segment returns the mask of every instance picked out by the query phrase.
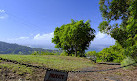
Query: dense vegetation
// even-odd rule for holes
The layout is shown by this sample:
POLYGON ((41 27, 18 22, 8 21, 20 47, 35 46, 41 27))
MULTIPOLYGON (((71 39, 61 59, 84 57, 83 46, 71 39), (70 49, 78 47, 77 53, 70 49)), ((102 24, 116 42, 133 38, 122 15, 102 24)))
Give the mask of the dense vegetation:
POLYGON ((106 48, 99 52, 98 53, 94 52, 88 52, 87 55, 91 55, 96 57, 98 62, 102 61, 107 62, 120 62, 124 65, 132 63, 136 61, 137 61, 137 0, 100 0, 100 10, 104 19, 104 21, 100 23, 99 27, 100 32, 105 33, 109 35, 116 40, 116 41, 115 45, 111 46, 108 48, 106 48), (120 19, 121 23, 119 24, 115 22, 119 21, 120 19))
POLYGON ((11 44, 3 42, 0 41, 0 54, 31 54, 37 51, 42 52, 40 51, 47 52, 55 52, 56 51, 57 53, 57 50, 53 51, 54 50, 50 50, 39 48, 31 48, 26 46, 22 46, 17 44, 11 44))
POLYGON ((90 41, 94 39, 95 37, 95 30, 90 27, 90 22, 89 20, 84 23, 84 21, 82 20, 78 21, 74 21, 72 18, 71 23, 64 25, 63 24, 60 28, 58 27, 56 28, 54 32, 54 38, 52 38, 52 42, 57 45, 54 47, 59 48, 60 48, 66 52, 68 56, 74 54, 76 55, 74 56, 84 56, 85 50, 89 47, 90 41))
POLYGON ((101 51, 100 52, 92 51, 87 52, 86 55, 87 56, 91 57, 91 56, 96 58, 93 59, 96 59, 98 63, 99 62, 118 62, 119 63, 125 58, 127 57, 124 55, 125 51, 124 50, 119 43, 116 43, 115 45, 108 47, 110 48, 105 48, 101 51))

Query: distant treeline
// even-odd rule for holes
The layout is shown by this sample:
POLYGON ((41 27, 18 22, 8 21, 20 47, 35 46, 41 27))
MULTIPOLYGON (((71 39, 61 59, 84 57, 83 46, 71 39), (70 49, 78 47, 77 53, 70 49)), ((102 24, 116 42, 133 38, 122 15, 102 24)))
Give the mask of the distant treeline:
POLYGON ((3 42, 0 41, 0 54, 31 54, 35 52, 36 51, 42 52, 40 51, 47 52, 58 52, 58 50, 53 50, 38 48, 31 48, 29 47, 16 44, 11 44, 3 42))

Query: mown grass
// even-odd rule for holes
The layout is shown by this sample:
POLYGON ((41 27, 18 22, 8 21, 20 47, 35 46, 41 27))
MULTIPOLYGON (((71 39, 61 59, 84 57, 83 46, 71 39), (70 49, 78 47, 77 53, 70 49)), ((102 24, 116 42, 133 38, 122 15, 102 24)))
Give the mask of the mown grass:
MULTIPOLYGON (((42 66, 53 69, 64 70, 70 70, 72 71, 79 70, 79 69, 93 66, 93 64, 91 64, 90 60, 83 58, 77 57, 63 56, 47 55, 0 55, 1 58, 9 59, 11 60, 15 60, 22 63, 30 64, 38 66, 42 66)), ((12 66, 9 68, 13 68, 13 66, 12 66)), ((8 65, 4 65, 2 66, 6 66, 8 65)), ((15 66, 17 67, 20 65, 15 66)))

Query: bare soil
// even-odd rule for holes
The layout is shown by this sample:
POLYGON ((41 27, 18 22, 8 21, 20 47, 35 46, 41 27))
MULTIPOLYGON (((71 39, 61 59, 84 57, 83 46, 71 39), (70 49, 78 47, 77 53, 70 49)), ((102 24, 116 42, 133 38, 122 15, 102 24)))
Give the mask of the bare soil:
MULTIPOLYGON (((130 70, 122 69, 124 68, 108 71, 100 72, 96 72, 82 73, 69 73, 68 81, 137 81, 137 67, 133 68, 135 69, 130 70)), ((82 70, 89 70, 87 71, 93 70, 97 70, 108 69, 113 68, 120 67, 120 65, 104 65, 96 64, 96 66, 94 67, 85 68, 82 70)))
MULTIPOLYGON (((68 73, 68 77, 67 81, 137 81, 137 67, 133 68, 135 69, 129 70, 123 69, 123 68, 115 70, 100 72, 96 72, 80 73, 68 73)), ((22 75, 18 75, 15 73, 14 73, 9 69, 1 69, 0 67, 0 81, 43 81, 46 71, 45 70, 35 69, 33 73, 33 75, 26 74, 22 75)), ((81 70, 86 71, 97 70, 108 69, 113 68, 120 67, 120 65, 105 65, 95 64, 95 66, 81 69, 81 70)))

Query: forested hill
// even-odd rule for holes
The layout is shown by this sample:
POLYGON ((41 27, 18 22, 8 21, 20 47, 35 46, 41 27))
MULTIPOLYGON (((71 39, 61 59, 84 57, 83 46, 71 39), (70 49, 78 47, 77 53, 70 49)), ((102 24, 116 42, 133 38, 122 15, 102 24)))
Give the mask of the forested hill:
MULTIPOLYGON (((48 52, 46 51, 51 52, 53 52, 53 50, 44 49, 40 48, 31 48, 29 47, 16 44, 12 44, 4 42, 1 42, 0 40, 0 54, 30 54, 34 52, 35 51, 41 51, 48 52)), ((56 49, 56 51, 57 51, 57 50, 56 49)))

